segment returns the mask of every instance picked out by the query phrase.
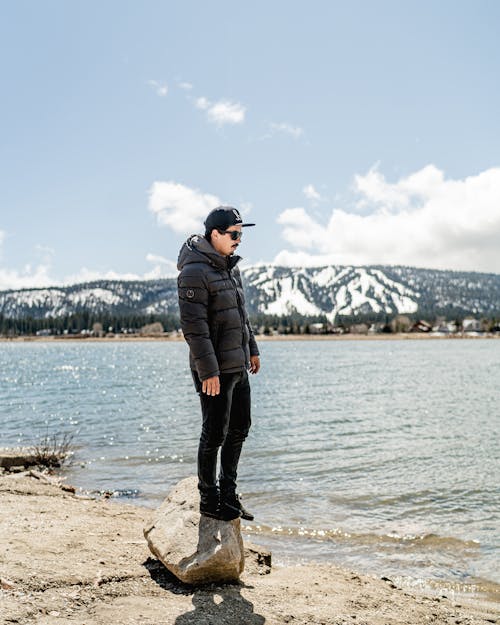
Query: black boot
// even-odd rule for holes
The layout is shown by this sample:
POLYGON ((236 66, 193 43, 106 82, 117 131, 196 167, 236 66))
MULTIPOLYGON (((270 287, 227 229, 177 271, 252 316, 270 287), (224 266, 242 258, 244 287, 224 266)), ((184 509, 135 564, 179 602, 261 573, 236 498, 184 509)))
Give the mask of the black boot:
POLYGON ((212 495, 208 496, 200 496, 200 514, 215 519, 225 521, 230 521, 240 517, 240 511, 233 507, 227 506, 222 503, 218 493, 216 496, 212 495))
POLYGON ((254 521, 254 515, 243 507, 239 496, 234 492, 225 492, 221 491, 221 497, 220 508, 222 513, 232 514, 236 514, 245 520, 254 521))
POLYGON ((213 518, 218 519, 220 518, 220 500, 218 493, 214 495, 206 495, 200 494, 200 504, 199 508, 200 514, 213 518))
POLYGON ((222 500, 219 507, 219 519, 225 521, 231 521, 240 517, 240 511, 234 507, 226 505, 222 500))

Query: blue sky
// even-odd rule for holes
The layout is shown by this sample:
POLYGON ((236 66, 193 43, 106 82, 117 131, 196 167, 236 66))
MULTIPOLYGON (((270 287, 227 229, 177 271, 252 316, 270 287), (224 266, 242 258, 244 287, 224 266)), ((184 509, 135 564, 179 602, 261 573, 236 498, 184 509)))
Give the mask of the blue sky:
POLYGON ((256 2, 247 4, 230 2, 82 2, 18 0, 0 5, 0 65, 2 78, 0 164, 0 289, 70 283, 102 277, 147 278, 174 275, 177 253, 186 236, 201 229, 204 214, 218 202, 235 205, 258 226, 247 230, 239 252, 247 265, 262 262, 302 265, 379 263, 500 272, 500 39, 500 3, 493 1, 256 2))

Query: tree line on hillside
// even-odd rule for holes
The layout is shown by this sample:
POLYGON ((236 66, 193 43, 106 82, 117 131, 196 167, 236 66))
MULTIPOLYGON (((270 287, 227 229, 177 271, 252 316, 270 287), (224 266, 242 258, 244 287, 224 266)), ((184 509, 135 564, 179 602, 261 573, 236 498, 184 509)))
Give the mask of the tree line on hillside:
POLYGON ((66 316, 39 318, 28 316, 20 318, 8 318, 0 314, 0 336, 20 336, 41 334, 52 335, 62 335, 66 334, 79 335, 91 333, 101 336, 111 333, 118 333, 131 334, 138 333, 140 329, 160 322, 163 331, 169 332, 177 330, 179 326, 179 319, 177 315, 170 314, 126 315, 118 315, 101 313, 97 314, 86 311, 83 311, 66 316))
MULTIPOLYGON (((296 314, 284 316, 258 314, 249 316, 254 332, 265 335, 276 334, 333 334, 378 332, 387 333, 418 331, 424 332, 439 329, 445 332, 459 332, 464 329, 463 324, 466 315, 460 316, 429 315, 425 318, 420 315, 400 315, 372 314, 345 316, 337 316, 334 324, 330 323, 325 316, 307 316, 296 314)), ((88 311, 81 311, 70 315, 59 317, 36 318, 31 316, 20 318, 8 318, 0 313, 0 336, 5 337, 47 335, 97 336, 101 337, 112 334, 149 334, 153 335, 178 332, 180 326, 179 317, 173 314, 121 315, 92 313, 88 311)), ((483 318, 474 323, 473 330, 485 332, 500 332, 500 318, 483 318)))

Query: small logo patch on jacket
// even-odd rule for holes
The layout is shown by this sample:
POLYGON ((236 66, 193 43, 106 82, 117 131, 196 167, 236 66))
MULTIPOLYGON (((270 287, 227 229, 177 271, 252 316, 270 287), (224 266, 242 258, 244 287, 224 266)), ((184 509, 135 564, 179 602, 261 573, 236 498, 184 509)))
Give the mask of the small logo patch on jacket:
POLYGON ((193 298, 195 294, 194 290, 192 289, 187 289, 186 294, 187 297, 189 298, 193 298))

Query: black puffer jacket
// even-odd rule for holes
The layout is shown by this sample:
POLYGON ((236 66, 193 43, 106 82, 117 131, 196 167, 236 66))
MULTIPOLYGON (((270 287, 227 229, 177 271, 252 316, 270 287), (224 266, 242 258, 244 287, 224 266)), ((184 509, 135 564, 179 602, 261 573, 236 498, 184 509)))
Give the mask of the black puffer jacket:
POLYGON ((181 327, 190 349, 190 367, 197 372, 201 380, 226 373, 239 371, 249 367, 251 355, 260 355, 246 311, 240 272, 236 265, 241 258, 238 254, 226 257, 218 253, 206 239, 199 235, 191 235, 180 250, 177 267, 180 271, 178 278, 178 291, 181 327))

